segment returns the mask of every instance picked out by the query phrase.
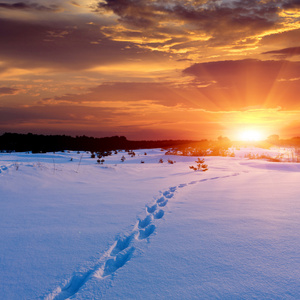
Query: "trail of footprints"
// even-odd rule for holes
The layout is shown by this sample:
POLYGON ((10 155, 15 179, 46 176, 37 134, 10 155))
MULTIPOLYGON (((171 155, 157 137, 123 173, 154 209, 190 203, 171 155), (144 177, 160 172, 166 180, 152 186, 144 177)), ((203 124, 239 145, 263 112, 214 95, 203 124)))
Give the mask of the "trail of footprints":
POLYGON ((190 185, 206 181, 224 178, 239 175, 239 173, 233 173, 235 174, 220 177, 216 177, 194 181, 169 188, 168 190, 161 192, 161 196, 157 198, 152 205, 146 205, 146 216, 142 219, 139 218, 132 231, 129 235, 123 236, 117 239, 107 252, 103 255, 93 267, 83 272, 76 272, 62 288, 58 288, 44 299, 49 300, 64 300, 76 294, 79 290, 90 278, 94 276, 100 279, 104 279, 109 276, 114 274, 119 269, 123 267, 132 257, 135 250, 135 243, 146 240, 155 232, 156 228, 155 221, 163 218, 165 213, 164 209, 168 202, 174 195, 178 188, 183 188, 190 185))

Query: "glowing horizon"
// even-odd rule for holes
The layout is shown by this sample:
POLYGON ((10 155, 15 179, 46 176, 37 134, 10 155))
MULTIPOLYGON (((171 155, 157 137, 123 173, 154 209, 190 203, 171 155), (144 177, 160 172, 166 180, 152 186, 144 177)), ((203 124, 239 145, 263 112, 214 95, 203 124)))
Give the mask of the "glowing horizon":
POLYGON ((260 141, 265 140, 264 136, 263 135, 260 131, 253 129, 247 129, 242 131, 241 131, 239 136, 239 140, 244 141, 260 141))

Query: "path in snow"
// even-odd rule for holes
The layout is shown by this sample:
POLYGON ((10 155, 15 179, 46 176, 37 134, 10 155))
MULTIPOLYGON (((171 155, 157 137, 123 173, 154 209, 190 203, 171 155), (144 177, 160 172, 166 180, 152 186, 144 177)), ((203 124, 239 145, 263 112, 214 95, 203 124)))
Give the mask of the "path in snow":
POLYGON ((63 287, 59 287, 45 298, 45 300, 64 300, 76 294, 91 277, 95 277, 102 280, 115 273, 119 269, 123 267, 132 257, 135 250, 135 243, 143 240, 147 240, 156 230, 155 220, 162 219, 165 213, 164 210, 169 200, 174 197, 174 194, 178 188, 183 188, 187 186, 211 180, 221 179, 239 175, 241 173, 233 173, 235 174, 198 180, 180 184, 177 186, 172 187, 165 191, 161 192, 161 195, 150 205, 146 205, 146 217, 138 220, 130 234, 119 238, 115 242, 102 256, 93 266, 86 271, 82 272, 76 272, 67 282, 63 287))

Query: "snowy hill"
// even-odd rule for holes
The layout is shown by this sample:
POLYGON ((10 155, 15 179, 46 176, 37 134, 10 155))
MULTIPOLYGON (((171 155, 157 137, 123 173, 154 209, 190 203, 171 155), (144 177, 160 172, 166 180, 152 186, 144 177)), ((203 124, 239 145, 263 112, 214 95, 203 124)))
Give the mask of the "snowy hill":
POLYGON ((195 157, 167 156, 159 149, 135 151, 136 155, 132 157, 123 152, 106 157, 103 165, 97 164, 97 158, 92 159, 90 153, 64 152, 41 154, 11 153, 0 153, 0 217, 1 231, 0 260, 1 264, 0 287, 1 299, 194 299, 300 299, 300 262, 299 258, 300 240, 300 164, 289 162, 270 162, 263 160, 249 160, 244 158, 245 148, 235 157, 204 157, 208 167, 208 172, 194 172, 188 167, 195 164, 195 157), (174 160, 175 164, 168 164, 167 159, 174 160), (123 155, 126 161, 120 162, 123 155))

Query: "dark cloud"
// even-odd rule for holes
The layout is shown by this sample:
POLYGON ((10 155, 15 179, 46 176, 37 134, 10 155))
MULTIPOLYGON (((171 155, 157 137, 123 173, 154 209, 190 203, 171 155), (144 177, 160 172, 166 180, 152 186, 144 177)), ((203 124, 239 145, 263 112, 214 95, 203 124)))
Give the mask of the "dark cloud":
POLYGON ((180 59, 176 60, 180 62, 181 61, 192 61, 192 59, 189 59, 185 58, 184 59, 180 59))
POLYGON ((136 102, 148 100, 153 103, 157 103, 166 106, 175 106, 179 104, 182 104, 186 106, 190 106, 189 99, 193 99, 197 89, 194 85, 186 86, 178 86, 174 83, 158 83, 136 82, 113 82, 111 83, 105 83, 93 88, 91 88, 89 92, 84 94, 66 94, 62 96, 53 98, 57 101, 75 103, 89 102, 91 101, 96 102, 107 101, 112 102, 116 101, 129 102, 136 102))
POLYGON ((300 62, 292 62, 284 60, 278 61, 263 61, 250 59, 245 60, 231 61, 223 61, 195 64, 183 71, 184 74, 193 76, 199 81, 212 80, 216 83, 203 89, 203 94, 212 101, 216 101, 220 106, 231 110, 254 106, 265 107, 275 107, 280 106, 283 108, 294 108, 299 106, 298 96, 300 92, 300 86, 299 82, 300 74, 300 62))
POLYGON ((283 6, 284 9, 298 9, 300 6, 300 0, 286 0, 288 1, 284 1, 283 6))
POLYGON ((180 121, 168 114, 165 119, 159 119, 144 121, 145 117, 145 113, 140 114, 128 113, 126 109, 116 112, 120 109, 97 108, 93 108, 82 106, 68 106, 60 105, 58 106, 37 106, 25 108, 0 107, 0 133, 8 132, 15 132, 28 133, 26 132, 49 134, 62 134, 79 135, 83 134, 98 137, 118 135, 124 135, 128 138, 133 139, 164 139, 195 139, 200 133, 204 137, 214 136, 213 131, 221 128, 221 125, 214 123, 210 124, 202 123, 205 118, 201 118, 199 122, 199 117, 191 124, 189 116, 184 117, 189 121, 184 123, 188 125, 185 129, 180 121))
POLYGON ((273 49, 279 50, 287 48, 298 48, 300 45, 299 37, 300 35, 300 29, 294 29, 296 30, 292 30, 283 32, 274 33, 263 37, 260 42, 259 45, 261 52, 267 52, 275 50, 273 49))
POLYGON ((269 51, 261 53, 263 54, 269 54, 285 58, 288 57, 296 56, 300 55, 300 47, 293 47, 289 48, 284 48, 284 49, 269 51))
POLYGON ((154 5, 156 1, 152 1, 136 0, 138 1, 132 0, 126 0, 112 1, 108 0, 108 1, 98 3, 97 7, 95 11, 101 12, 102 9, 113 11, 117 15, 120 17, 120 21, 127 24, 132 25, 136 27, 141 27, 145 28, 146 27, 155 26, 156 22, 159 17, 154 15, 156 12, 160 12, 162 8, 158 7, 156 8, 154 5))
POLYGON ((126 47, 131 43, 125 42, 112 41, 101 33, 98 26, 86 24, 85 20, 74 20, 74 23, 59 21, 55 23, 21 21, 17 20, 0 19, 0 60, 5 61, 7 65, 20 68, 29 68, 46 67, 60 69, 62 70, 67 69, 76 70, 90 68, 99 65, 107 65, 113 63, 123 62, 139 59, 146 61, 154 58, 157 60, 165 59, 164 54, 160 53, 150 53, 150 51, 142 50, 137 47, 126 47))
MULTIPOLYGON (((280 6, 292 4, 292 1, 275 1, 243 0, 220 2, 210 0, 206 1, 142 0, 106 0, 98 3, 95 10, 99 13, 88 20, 83 16, 60 18, 54 21, 32 19, 28 20, 14 19, 0 19, 0 60, 5 62, 7 66, 21 68, 50 67, 48 68, 79 70, 101 65, 115 64, 132 60, 146 62, 155 60, 157 62, 166 60, 166 52, 171 52, 174 60, 195 58, 187 55, 198 53, 205 54, 206 50, 226 46, 235 50, 247 48, 248 44, 240 44, 250 36, 252 45, 256 40, 252 37, 277 26, 280 21, 278 15, 281 10, 280 6), (112 19, 103 21, 106 10, 112 12, 119 17, 118 21, 122 26, 117 26, 112 19)), ((58 9, 55 5, 41 5, 36 2, 23 2, 12 3, 0 2, 0 8, 15 9, 53 10, 58 9)), ((70 3, 77 4, 72 0, 70 3)))
POLYGON ((3 95, 13 95, 17 93, 18 91, 18 89, 7 87, 0 87, 0 96, 3 95))
POLYGON ((220 61, 195 64, 183 71, 184 74, 192 75, 201 80, 207 80, 208 78, 212 78, 220 84, 228 86, 230 84, 235 85, 234 82, 244 82, 245 85, 250 78, 265 78, 264 82, 269 81, 273 83, 276 79, 283 79, 287 80, 298 77, 300 74, 300 62, 292 62, 284 60, 278 61, 271 60, 267 61, 263 61, 254 59, 244 59, 246 60, 226 61, 220 61))
POLYGON ((21 10, 32 10, 46 12, 55 12, 62 11, 62 8, 58 6, 59 5, 52 4, 48 6, 41 5, 37 3, 33 2, 33 3, 20 2, 12 3, 8 3, 0 2, 0 8, 4 9, 21 10))
MULTIPOLYGON (((89 92, 82 94, 67 94, 51 99, 60 103, 109 102, 119 101, 124 103, 124 107, 129 102, 135 102, 139 105, 159 104, 168 107, 174 107, 178 105, 188 108, 200 108, 213 111, 223 110, 225 111, 247 109, 250 107, 263 108, 275 108, 280 106, 284 109, 296 108, 300 106, 298 99, 300 91, 300 62, 278 61, 263 61, 250 59, 235 61, 223 61, 195 64, 183 71, 183 75, 193 76, 195 80, 187 82, 165 82, 158 83, 136 82, 121 82, 105 83, 90 89, 89 92), (146 99, 149 103, 145 104, 146 99)), ((45 103, 50 100, 44 99, 45 103)))
POLYGON ((100 108, 81 106, 53 105, 48 105, 46 106, 13 107, 0 107, 0 124, 22 124, 34 122, 38 123, 45 123, 54 124, 58 123, 75 124, 90 124, 97 122, 97 124, 106 124, 113 123, 113 119, 121 115, 126 116, 127 112, 118 112, 113 109, 105 108, 100 108))
POLYGON ((167 139, 174 138, 191 139, 196 137, 200 134, 204 137, 214 136, 213 131, 222 127, 217 121, 206 123, 212 119, 203 112, 196 111, 167 108, 155 110, 151 106, 134 105, 126 104, 122 107, 91 107, 80 105, 52 104, 23 107, 0 107, 0 132, 10 131, 57 134, 69 134, 76 135, 83 134, 97 136, 126 135, 128 138, 143 139, 167 139))
POLYGON ((25 132, 56 134, 69 134, 73 135, 86 134, 94 136, 109 136, 116 135, 120 129, 116 123, 116 120, 120 120, 122 118, 128 118, 128 113, 125 111, 118 112, 113 109, 89 107, 83 106, 49 105, 45 106, 15 107, 0 107, 0 132, 25 132))
MULTIPOLYGON (((135 138, 139 139, 144 138, 146 133, 148 139, 167 138, 175 138, 179 136, 187 138, 188 129, 183 129, 181 124, 175 119, 168 115, 166 119, 153 120, 152 116, 145 115, 145 112, 140 113, 136 111, 128 112, 128 107, 120 108, 105 108, 70 105, 48 105, 46 106, 33 106, 24 108, 12 107, 0 107, 0 132, 11 131, 24 132, 60 134, 70 134, 74 135, 83 134, 97 136, 125 135, 130 138, 135 138), (148 118, 146 122, 144 118, 148 118)), ((194 132, 199 133, 199 129, 191 128, 194 132)))
POLYGON ((183 22, 188 27, 181 26, 182 35, 187 34, 191 31, 205 34, 211 37, 210 42, 211 45, 221 45, 226 43, 236 41, 246 36, 258 34, 273 27, 278 22, 280 9, 280 4, 274 1, 242 0, 220 3, 212 0, 204 1, 173 1, 155 0, 151 1, 143 0, 108 0, 99 2, 96 11, 101 12, 104 10, 108 10, 119 16, 119 22, 129 28, 142 28, 146 30, 145 34, 147 35, 147 30, 158 32, 168 31, 169 22, 183 22))
POLYGON ((75 6, 78 7, 80 7, 80 3, 79 5, 76 1, 71 1, 70 3, 75 6))

